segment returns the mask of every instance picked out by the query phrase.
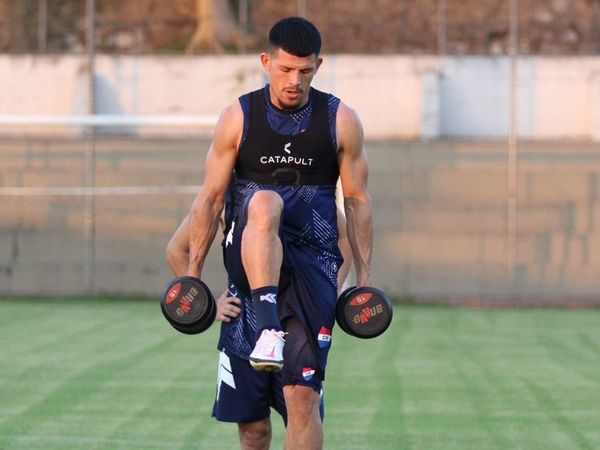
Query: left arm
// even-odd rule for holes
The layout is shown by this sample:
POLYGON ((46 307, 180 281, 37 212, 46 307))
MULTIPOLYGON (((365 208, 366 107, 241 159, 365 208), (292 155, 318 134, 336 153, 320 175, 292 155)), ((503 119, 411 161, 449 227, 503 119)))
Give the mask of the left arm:
POLYGON ((366 153, 363 146, 364 139, 362 126, 359 117, 355 111, 341 103, 338 109, 336 124, 339 147, 338 156, 342 188, 344 195, 344 206, 346 214, 348 238, 354 258, 357 286, 366 286, 370 284, 370 277, 373 237, 372 214, 371 198, 367 190, 368 172, 368 163, 366 153))

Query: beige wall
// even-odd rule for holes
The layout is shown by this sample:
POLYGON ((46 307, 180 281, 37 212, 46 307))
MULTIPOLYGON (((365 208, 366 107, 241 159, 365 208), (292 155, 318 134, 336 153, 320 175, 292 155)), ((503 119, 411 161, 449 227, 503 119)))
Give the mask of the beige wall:
MULTIPOLYGON (((424 56, 385 55, 379 56, 325 55, 325 61, 315 81, 316 87, 336 94, 361 114, 367 138, 495 137, 504 137, 508 129, 510 61, 504 57, 457 57, 439 58, 424 56)), ((267 82, 257 56, 115 56, 99 55, 96 62, 97 112, 109 114, 157 114, 216 115, 227 104, 243 93, 267 82)), ((530 139, 600 139, 600 57, 523 57, 518 64, 518 128, 520 137, 530 139)), ((86 112, 88 87, 85 56, 0 55, 0 114, 82 114, 86 112)))
MULTIPOLYGON (((524 301, 563 302, 573 300, 600 305, 600 143, 526 142, 520 148, 516 266, 508 272, 506 141, 438 140, 434 141, 366 141, 370 167, 369 188, 373 201, 374 238, 372 282, 392 294, 424 299, 506 299, 515 295, 524 301)), ((83 195, 54 195, 46 194, 0 196, 0 295, 34 293, 53 295, 80 293, 85 290, 85 203, 83 195)), ((158 294, 171 275, 165 260, 165 245, 194 200, 194 193, 157 195, 150 192, 143 195, 98 195, 95 200, 96 286, 97 292, 158 294)), ((203 164, 210 141, 195 138, 170 140, 118 137, 103 137, 96 142, 96 184, 100 187, 163 187, 197 184, 204 178, 203 164)), ((84 155, 89 142, 84 139, 0 139, 0 187, 80 187, 83 179, 84 155)), ((201 275, 217 295, 227 283, 222 263, 219 233, 201 275)))
MULTIPOLYGON (((96 62, 97 78, 97 112, 112 114, 218 114, 223 107, 245 92, 261 86, 267 81, 257 56, 185 57, 144 57, 99 55, 96 62)), ((334 93, 360 112, 368 137, 397 137, 418 138, 420 134, 420 119, 422 102, 421 73, 422 69, 435 63, 428 58, 392 57, 325 56, 325 61, 315 81, 315 87, 334 93)), ((8 87, 0 98, 0 114, 81 114, 86 112, 88 86, 85 57, 67 56, 53 57, 0 55, 0 83, 8 87)))

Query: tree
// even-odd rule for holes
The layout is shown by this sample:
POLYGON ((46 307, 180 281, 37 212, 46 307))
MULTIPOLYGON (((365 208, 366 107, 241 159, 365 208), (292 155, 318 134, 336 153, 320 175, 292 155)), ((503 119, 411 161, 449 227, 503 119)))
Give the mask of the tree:
POLYGON ((37 1, 31 0, 22 0, 18 1, 11 1, 5 2, 2 13, 6 15, 5 25, 6 29, 6 37, 2 39, 7 41, 8 50, 18 52, 31 50, 34 46, 35 41, 36 23, 31 19, 37 17, 36 13, 37 1))
POLYGON ((230 2, 226 0, 196 0, 196 9, 197 25, 194 33, 186 49, 188 52, 203 51, 220 53, 224 52, 227 48, 238 48, 243 37, 235 21, 230 2))

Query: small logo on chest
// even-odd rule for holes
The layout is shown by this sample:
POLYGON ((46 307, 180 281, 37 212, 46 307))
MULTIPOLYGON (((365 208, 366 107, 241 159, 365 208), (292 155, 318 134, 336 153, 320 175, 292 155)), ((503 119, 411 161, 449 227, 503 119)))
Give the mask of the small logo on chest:
POLYGON ((312 158, 300 157, 296 157, 291 155, 292 151, 291 149, 292 143, 291 141, 283 144, 283 151, 291 156, 284 155, 262 156, 259 158, 261 164, 269 165, 272 164, 277 165, 308 166, 312 166, 314 159, 312 158))

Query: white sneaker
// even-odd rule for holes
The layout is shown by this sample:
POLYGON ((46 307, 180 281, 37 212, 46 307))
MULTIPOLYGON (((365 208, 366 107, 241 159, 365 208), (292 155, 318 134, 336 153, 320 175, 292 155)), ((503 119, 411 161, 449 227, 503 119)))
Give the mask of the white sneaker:
POLYGON ((257 341, 254 349, 249 358, 250 363, 254 369, 258 371, 277 372, 281 370, 283 366, 283 357, 282 353, 285 342, 284 337, 286 333, 282 331, 269 330, 265 329, 257 341))

